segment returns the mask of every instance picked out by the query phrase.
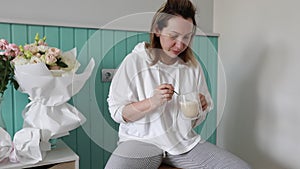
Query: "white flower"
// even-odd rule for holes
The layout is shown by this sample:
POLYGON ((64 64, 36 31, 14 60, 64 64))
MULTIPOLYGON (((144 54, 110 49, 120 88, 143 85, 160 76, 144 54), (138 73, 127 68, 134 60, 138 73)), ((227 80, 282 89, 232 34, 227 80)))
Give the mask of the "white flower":
POLYGON ((13 64, 16 65, 24 65, 29 63, 29 60, 28 60, 23 57, 17 56, 16 58, 12 60, 13 64))
POLYGON ((44 45, 40 45, 39 47, 38 45, 38 49, 40 52, 44 52, 45 53, 49 48, 49 47, 44 45))
POLYGON ((38 63, 42 63, 43 62, 42 59, 36 56, 35 56, 31 57, 31 58, 29 62, 31 64, 38 63))

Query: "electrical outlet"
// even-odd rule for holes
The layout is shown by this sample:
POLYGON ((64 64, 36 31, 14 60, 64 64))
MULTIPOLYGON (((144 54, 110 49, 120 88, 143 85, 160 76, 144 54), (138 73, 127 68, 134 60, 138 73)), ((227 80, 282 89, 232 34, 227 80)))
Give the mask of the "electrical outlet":
POLYGON ((116 69, 102 69, 102 82, 111 82, 114 75, 116 71, 116 69))

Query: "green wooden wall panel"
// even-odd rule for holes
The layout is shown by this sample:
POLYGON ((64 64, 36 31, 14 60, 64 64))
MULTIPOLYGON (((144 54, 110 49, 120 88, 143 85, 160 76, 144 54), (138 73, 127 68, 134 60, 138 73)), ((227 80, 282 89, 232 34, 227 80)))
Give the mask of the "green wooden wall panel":
POLYGON ((75 39, 74 34, 74 28, 69 28, 63 27, 59 29, 59 34, 60 38, 59 41, 60 45, 60 49, 64 50, 62 51, 67 51, 73 49, 74 47, 74 43, 75 39))
MULTIPOLYGON (((23 124, 22 112, 28 102, 28 95, 23 93, 21 93, 18 91, 14 91, 13 101, 14 109, 14 132, 15 132, 21 129, 23 124)), ((17 25, 12 25, 11 34, 11 42, 12 42, 19 45, 20 44, 25 45, 23 44, 29 43, 27 37, 27 26, 25 25, 15 24, 17 25)))
MULTIPOLYGON (((107 99, 110 83, 101 81, 101 70, 109 68, 116 69, 128 53, 130 53, 137 43, 143 41, 149 41, 149 34, 144 32, 125 31, 115 30, 99 30, 95 29, 32 25, 0 23, 0 38, 4 38, 17 44, 22 44, 34 42, 34 37, 37 32, 42 36, 46 35, 47 39, 47 43, 51 46, 58 47, 65 51, 77 47, 77 57, 81 65, 78 72, 82 72, 89 61, 93 57, 96 63, 94 71, 90 78, 80 92, 73 97, 69 102, 77 107, 78 110, 82 112, 87 119, 86 123, 81 127, 69 133, 71 134, 62 138, 80 157, 80 168, 88 169, 103 168, 110 155, 112 150, 116 147, 118 124, 113 121, 108 110, 107 99), (115 129, 115 132, 110 132, 115 129)), ((217 63, 218 37, 196 36, 194 40, 192 48, 196 55, 202 63, 207 71, 206 76, 209 76, 210 84, 209 82, 211 93, 216 106, 217 104, 217 63)), ((12 135, 22 127, 22 118, 21 113, 28 102, 28 96, 15 90, 10 85, 5 94, 5 105, 3 109, 6 112, 4 116, 9 133, 12 135)), ((214 125, 203 125, 196 130, 206 137, 211 143, 216 143, 216 115, 217 109, 215 108, 209 115, 205 122, 214 125)))
MULTIPOLYGON (((201 51, 200 46, 200 38, 199 38, 195 36, 193 39, 192 43, 192 47, 191 48, 194 53, 196 58, 197 58, 197 60, 201 61, 200 56, 200 49, 201 51)), ((195 128, 195 131, 198 133, 200 133, 203 127, 203 125, 201 124, 195 128)))
MULTIPOLYGON (((102 66, 106 66, 102 68, 115 68, 113 67, 114 61, 114 52, 113 48, 115 44, 114 43, 114 31, 110 30, 103 30, 102 33, 102 55, 105 56, 102 61, 102 66)), ((113 123, 115 123, 110 117, 110 112, 109 114, 107 102, 106 100, 108 95, 110 83, 108 82, 104 82, 102 86, 103 86, 103 98, 102 100, 104 109, 103 111, 103 115, 110 125, 112 126, 116 125, 113 123)), ((104 130, 103 145, 105 147, 108 149, 114 149, 115 146, 116 148, 116 141, 111 139, 116 138, 111 135, 114 133, 110 133, 106 130, 104 130)), ((104 152, 104 161, 107 161, 110 156, 110 152, 104 152)))
POLYGON ((149 42, 149 34, 147 33, 139 33, 138 36, 138 41, 141 42, 146 41, 144 42, 149 42))
MULTIPOLYGON (((28 32, 27 37, 28 39, 28 43, 33 43, 35 41, 35 37, 36 33, 38 33, 40 37, 40 38, 44 37, 44 27, 42 26, 33 25, 29 25, 28 28, 28 32)), ((46 41, 47 43, 47 40, 46 41)))
MULTIPOLYGON (((58 44, 55 46, 62 50, 62 52, 65 52, 70 50, 74 48, 74 38, 75 40, 74 33, 74 29, 72 28, 61 27, 57 29, 51 27, 47 29, 49 34, 51 35, 51 34, 58 37, 58 42, 51 41, 58 44)), ((77 151, 77 130, 72 130, 69 134, 69 135, 64 137, 63 139, 66 143, 67 142, 71 149, 72 149, 75 151, 77 151)), ((72 99, 68 101, 68 103, 73 104, 73 100, 72 99)), ((52 46, 48 40, 46 41, 52 46)), ((49 39, 51 38, 52 40, 52 37, 49 37, 49 39)))
POLYGON ((216 143, 216 133, 215 133, 217 122, 216 118, 217 116, 217 108, 216 110, 217 102, 217 65, 218 67, 217 63, 216 65, 218 56, 217 53, 217 45, 216 47, 214 43, 212 43, 211 39, 215 37, 208 37, 206 41, 207 43, 207 60, 208 76, 210 77, 211 87, 214 90, 211 90, 211 94, 215 105, 215 109, 214 109, 208 114, 207 118, 206 129, 208 141, 213 142, 211 143, 216 143))
POLYGON ((10 43, 11 41, 11 24, 1 23, 0 24, 0 33, 1 31, 0 37, 1 39, 5 39, 9 41, 10 43))
POLYGON ((126 45, 127 54, 128 53, 130 53, 138 42, 138 37, 136 35, 139 33, 135 32, 127 32, 126 45))
POLYGON ((207 65, 208 55, 208 45, 207 41, 208 41, 207 37, 204 36, 202 37, 197 38, 199 39, 199 44, 198 44, 199 46, 197 47, 201 48, 199 50, 199 55, 202 62, 206 65, 207 65))
MULTIPOLYGON (((91 163, 91 141, 89 137, 86 133, 82 126, 75 130, 77 131, 76 146, 77 147, 76 152, 81 155, 80 156, 80 168, 85 168, 90 169, 91 163)), ((74 33, 74 44, 77 50, 77 57, 78 61, 82 64, 79 72, 80 72, 84 69, 87 64, 89 58, 89 54, 87 49, 88 35, 88 30, 84 29, 75 29, 73 33, 74 33)), ((90 87, 89 86, 91 82, 89 80, 79 93, 74 96, 73 102, 75 106, 87 119, 91 119, 91 115, 89 97, 88 96, 90 91, 90 87), (81 98, 87 98, 89 99, 79 99, 81 98)), ((87 131, 87 133, 89 133, 91 129, 90 127, 90 123, 86 123, 85 122, 84 127, 87 131)))
POLYGON ((45 26, 44 29, 44 34, 47 38, 47 44, 50 46, 56 47, 60 47, 60 42, 59 44, 60 40, 59 31, 59 27, 49 26, 45 26))
MULTIPOLYGON (((199 42, 197 48, 199 48, 199 58, 204 65, 204 68, 202 69, 206 69, 208 65, 208 49, 207 37, 203 36, 204 37, 195 37, 198 41, 199 42)), ((207 126, 205 125, 209 120, 208 115, 205 121, 201 124, 202 126, 201 132, 200 130, 197 131, 201 133, 201 136, 202 138, 207 140, 208 138, 207 126)), ((209 80, 211 79, 207 79, 207 83, 209 80)), ((210 111, 209 115, 211 113, 210 111)), ((208 69, 207 71, 209 71, 208 69)))
POLYGON ((114 49, 115 54, 114 59, 114 68, 117 68, 125 57, 126 55, 127 50, 126 49, 126 32, 124 31, 116 31, 115 33, 114 40, 116 44, 116 47, 114 49))
MULTIPOLYGON (((126 54, 126 32, 124 31, 115 31, 114 34, 114 44, 115 42, 114 51, 114 61, 113 66, 114 68, 118 68, 124 58, 125 58, 126 54)), ((113 127, 117 130, 119 126, 120 125, 116 123, 115 122, 113 127)), ((116 134, 114 134, 114 140, 118 140, 118 135, 116 134)))
MULTIPOLYGON (((216 84, 217 76, 216 72, 217 68, 217 65, 215 61, 217 58, 217 49, 214 45, 210 40, 213 37, 203 36, 196 36, 193 41, 192 45, 192 49, 194 52, 196 56, 202 65, 204 70, 204 72, 209 90, 210 91, 215 105, 217 105, 217 101, 216 92, 217 88, 216 84)), ((196 132, 201 133, 202 138, 205 139, 210 142, 215 144, 216 142, 216 133, 214 132, 216 128, 216 111, 217 113, 216 106, 207 116, 206 120, 200 125, 196 128, 196 132)))
POLYGON ((103 156, 104 158, 105 151, 100 147, 103 147, 104 137, 103 132, 104 134, 106 118, 105 120, 104 117, 104 106, 105 102, 103 101, 104 93, 104 89, 103 84, 101 81, 101 70, 103 66, 102 60, 104 55, 103 56, 102 49, 102 44, 106 42, 102 42, 102 31, 100 30, 95 31, 97 32, 90 33, 90 40, 89 51, 93 53, 90 54, 94 57, 97 64, 95 72, 92 77, 94 79, 94 83, 92 84, 91 89, 95 89, 91 93, 93 97, 91 98, 96 98, 97 105, 90 108, 92 108, 92 112, 98 112, 96 113, 92 113, 91 124, 92 128, 91 133, 91 137, 93 138, 93 142, 91 142, 91 159, 92 161, 91 168, 104 168, 104 166, 105 162, 103 156))
MULTIPOLYGON (((209 42, 210 44, 208 48, 209 50, 208 57, 212 57, 208 60, 209 64, 208 66, 212 69, 210 69, 212 80, 212 88, 215 89, 211 91, 215 107, 217 106, 217 96, 218 72, 218 38, 216 37, 209 37, 210 42, 209 42)), ((211 138, 210 136, 209 141, 216 144, 217 135, 216 134, 216 126, 210 125, 208 125, 208 129, 211 134, 212 132, 211 138)), ((212 110, 212 121, 209 123, 212 124, 216 124, 217 126, 217 109, 215 108, 213 112, 212 110)))

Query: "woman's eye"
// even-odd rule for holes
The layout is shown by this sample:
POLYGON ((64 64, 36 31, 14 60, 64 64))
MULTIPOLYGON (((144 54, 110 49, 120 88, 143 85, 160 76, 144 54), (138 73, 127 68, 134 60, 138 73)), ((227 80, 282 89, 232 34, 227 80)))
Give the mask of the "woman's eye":
POLYGON ((170 38, 174 40, 178 38, 178 36, 176 35, 169 35, 170 38))

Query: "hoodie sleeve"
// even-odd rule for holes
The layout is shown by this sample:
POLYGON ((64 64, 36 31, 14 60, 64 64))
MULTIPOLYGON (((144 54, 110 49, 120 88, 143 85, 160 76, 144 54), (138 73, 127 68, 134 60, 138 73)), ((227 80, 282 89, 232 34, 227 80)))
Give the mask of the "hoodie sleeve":
POLYGON ((129 54, 125 58, 116 72, 112 80, 109 91, 108 99, 107 99, 109 111, 113 120, 118 123, 126 123, 123 118, 122 115, 123 110, 125 106, 133 102, 137 101, 136 97, 134 83, 132 83, 131 79, 134 74, 135 70, 135 65, 134 61, 131 56, 134 54, 129 54))

